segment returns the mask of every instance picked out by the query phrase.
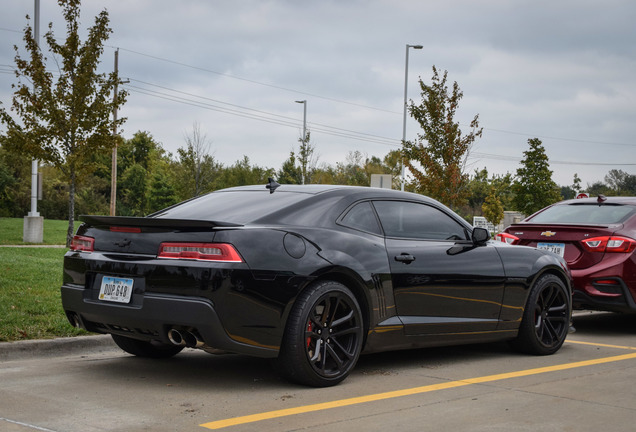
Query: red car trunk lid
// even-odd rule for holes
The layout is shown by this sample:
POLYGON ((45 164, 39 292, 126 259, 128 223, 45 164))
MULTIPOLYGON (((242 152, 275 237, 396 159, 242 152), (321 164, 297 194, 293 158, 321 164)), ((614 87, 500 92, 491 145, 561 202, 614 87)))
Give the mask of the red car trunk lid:
POLYGON ((616 225, 611 226, 605 225, 575 225, 561 226, 553 224, 548 225, 534 224, 515 224, 506 229, 507 232, 519 238, 519 242, 515 244, 538 247, 539 243, 546 244, 564 244, 564 257, 571 269, 581 269, 589 267, 601 261, 604 255, 604 252, 592 252, 584 248, 582 241, 596 237, 612 235, 616 230, 616 225))

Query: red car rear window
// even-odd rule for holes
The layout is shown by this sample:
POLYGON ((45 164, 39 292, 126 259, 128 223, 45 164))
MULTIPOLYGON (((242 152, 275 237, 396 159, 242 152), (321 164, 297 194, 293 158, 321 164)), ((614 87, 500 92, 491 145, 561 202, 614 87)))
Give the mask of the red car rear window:
POLYGON ((631 217, 636 213, 636 206, 619 204, 603 203, 605 204, 579 204, 557 205, 551 207, 538 214, 528 221, 535 223, 548 224, 553 223, 576 224, 615 224, 622 223, 631 217))

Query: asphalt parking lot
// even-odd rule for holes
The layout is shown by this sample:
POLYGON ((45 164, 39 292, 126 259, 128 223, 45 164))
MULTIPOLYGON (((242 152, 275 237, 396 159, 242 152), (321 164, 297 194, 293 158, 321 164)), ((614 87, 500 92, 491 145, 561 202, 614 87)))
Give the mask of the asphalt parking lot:
POLYGON ((634 431, 636 412, 636 316, 581 312, 574 318, 577 330, 555 356, 535 357, 514 353, 506 343, 416 350, 364 356, 351 376, 338 387, 323 389, 304 388, 284 382, 274 373, 267 360, 234 355, 216 356, 191 350, 171 359, 158 361, 135 358, 120 351, 103 336, 81 343, 57 342, 39 347, 37 343, 0 347, 0 432, 52 431, 56 432, 93 431, 322 431, 326 430, 369 431, 457 430, 466 431, 634 431))

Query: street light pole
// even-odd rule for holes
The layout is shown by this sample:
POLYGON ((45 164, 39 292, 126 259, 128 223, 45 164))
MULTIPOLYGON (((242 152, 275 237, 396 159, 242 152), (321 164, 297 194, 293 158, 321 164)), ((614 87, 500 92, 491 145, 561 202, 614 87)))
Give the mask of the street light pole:
MULTIPOLYGON (((23 228, 23 241, 26 243, 43 243, 43 218, 37 210, 37 204, 40 188, 38 175, 39 161, 36 159, 32 159, 31 170, 32 170, 31 181, 31 211, 24 217, 23 228)), ((36 46, 39 50, 39 32, 40 10, 40 0, 34 0, 34 20, 33 35, 36 46)), ((34 83, 33 90, 34 95, 38 92, 34 83)))
MULTIPOLYGON (((306 124, 307 104, 307 100, 298 100, 294 102, 298 103, 303 104, 303 129, 302 142, 305 146, 307 143, 305 142, 306 138, 306 124)), ((305 171, 306 167, 301 167, 302 183, 304 186, 305 182, 305 171)))
MULTIPOLYGON (((402 144, 404 144, 406 140, 406 130, 407 108, 407 99, 408 77, 409 52, 409 48, 418 49, 418 50, 423 48, 423 45, 412 45, 406 44, 406 53, 405 70, 404 93, 403 120, 403 127, 402 144)), ((401 179, 401 190, 404 191, 405 185, 405 174, 404 157, 404 153, 402 156, 401 179)))
MULTIPOLYGON (((38 175, 39 161, 36 159, 32 159, 32 174, 31 197, 31 212, 28 213, 28 216, 37 217, 41 216, 37 210, 38 192, 38 175)), ((34 38, 36 45, 39 46, 39 25, 40 15, 40 0, 34 0, 34 26, 33 30, 34 38)), ((34 85, 34 93, 37 91, 34 85)))

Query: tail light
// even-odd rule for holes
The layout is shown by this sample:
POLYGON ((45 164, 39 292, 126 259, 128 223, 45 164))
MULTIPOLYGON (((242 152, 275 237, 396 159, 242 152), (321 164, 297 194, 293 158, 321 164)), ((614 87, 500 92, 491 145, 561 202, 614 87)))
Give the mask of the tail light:
POLYGON ((159 249, 158 258, 173 259, 186 259, 204 261, 243 262, 243 261, 237 250, 231 244, 219 243, 162 243, 159 249))
POLYGON ((94 249, 94 238, 90 237, 75 235, 71 241, 70 250, 75 251, 81 251, 92 252, 94 249))
POLYGON ((630 253, 636 250, 636 240, 623 237, 607 236, 599 237, 583 240, 582 243, 588 251, 597 252, 620 253, 630 253))
POLYGON ((520 239, 517 237, 511 234, 507 233, 500 233, 495 235, 495 240, 514 245, 519 243, 520 239))

